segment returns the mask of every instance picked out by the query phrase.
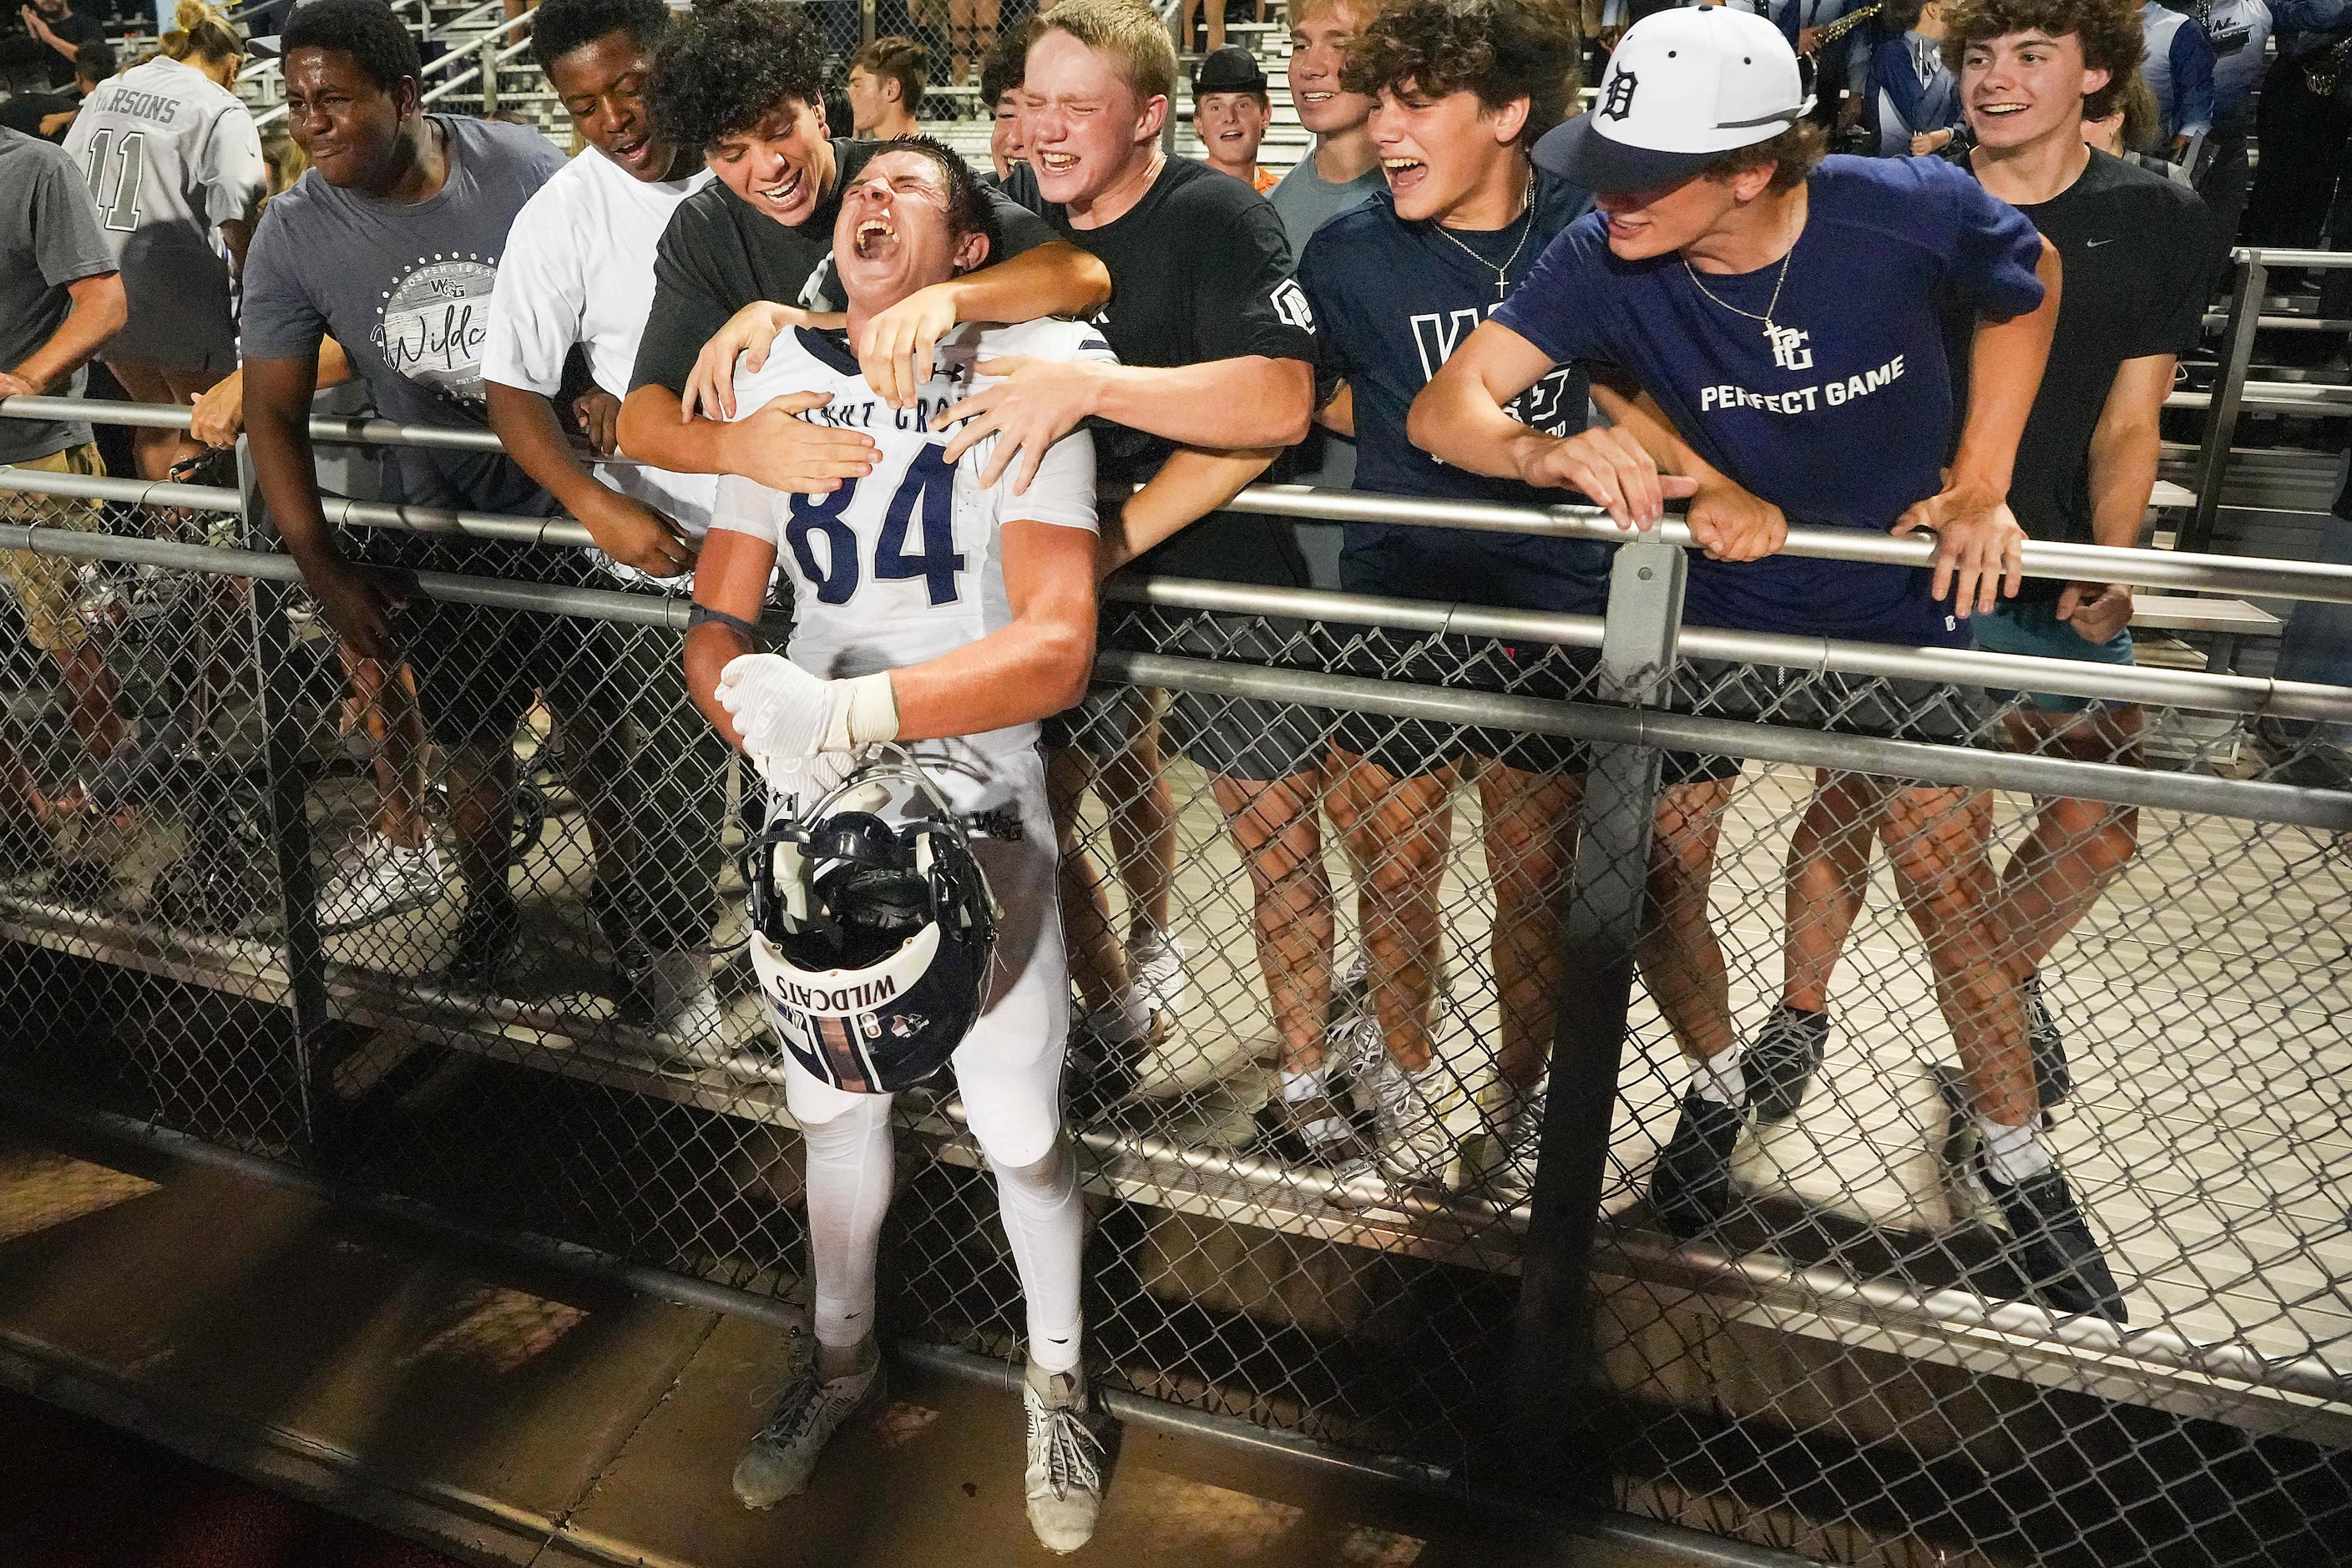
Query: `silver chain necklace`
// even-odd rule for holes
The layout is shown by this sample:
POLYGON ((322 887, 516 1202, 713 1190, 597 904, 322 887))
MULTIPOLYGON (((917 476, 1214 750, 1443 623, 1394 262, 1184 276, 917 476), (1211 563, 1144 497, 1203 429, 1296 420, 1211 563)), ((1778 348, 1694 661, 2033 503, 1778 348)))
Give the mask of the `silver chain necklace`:
POLYGON ((1704 296, 1720 307, 1734 313, 1763 323, 1763 334, 1769 339, 1777 339, 1782 331, 1773 321, 1773 314, 1785 282, 1794 247, 1792 244, 1790 251, 1784 255, 1771 297, 1763 314, 1745 310, 1724 300, 1708 289, 1686 258, 1683 258, 1685 270, 1694 284, 1704 296))
POLYGON ((1496 289, 1498 302, 1507 297, 1508 270, 1521 253, 1532 230, 1532 212, 1535 175, 1531 168, 1523 196, 1522 217, 1528 218, 1528 223, 1512 252, 1501 267, 1496 267, 1447 230, 1442 222, 1434 224, 1435 231, 1461 249, 1481 267, 1493 268, 1497 274, 1496 289))

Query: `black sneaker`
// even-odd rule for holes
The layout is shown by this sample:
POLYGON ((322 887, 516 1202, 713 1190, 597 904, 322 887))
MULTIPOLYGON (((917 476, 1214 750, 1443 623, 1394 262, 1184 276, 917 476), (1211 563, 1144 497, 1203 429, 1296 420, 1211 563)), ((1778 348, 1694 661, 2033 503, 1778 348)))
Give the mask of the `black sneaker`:
POLYGON ((1691 1239, 1721 1219, 1731 1206, 1730 1160, 1748 1120, 1748 1110, 1703 1098, 1694 1089, 1685 1092, 1675 1131, 1654 1166, 1649 1193, 1651 1206, 1662 1226, 1680 1239, 1691 1239))
POLYGON ((2030 975, 2021 989, 2028 1018, 2029 1044, 2035 1074, 2039 1106, 2045 1111, 2064 1101, 2072 1090, 2072 1078, 2064 1040, 2052 1012, 2042 996, 2039 973, 2030 975))
POLYGON ((1749 1106, 1760 1122, 1777 1123, 1787 1121, 1800 1109, 1822 1064, 1830 1026, 1829 1014, 1798 1009, 1783 1003, 1776 1005, 1744 1052, 1742 1071, 1748 1087, 1749 1106))
POLYGON ((2009 1233, 2011 1261, 2023 1277, 2030 1298, 2054 1312, 2099 1315, 2119 1323, 2128 1321, 2123 1298, 2104 1254, 2073 1197, 2063 1173, 2054 1168, 2016 1184, 2007 1184, 1993 1174, 1980 1150, 1977 1157, 1977 1175, 2001 1213, 2009 1233))
POLYGON ((496 894, 471 893, 461 916, 450 957, 441 972, 442 983, 452 987, 482 991, 490 989, 513 954, 520 936, 520 912, 512 893, 502 890, 496 894))

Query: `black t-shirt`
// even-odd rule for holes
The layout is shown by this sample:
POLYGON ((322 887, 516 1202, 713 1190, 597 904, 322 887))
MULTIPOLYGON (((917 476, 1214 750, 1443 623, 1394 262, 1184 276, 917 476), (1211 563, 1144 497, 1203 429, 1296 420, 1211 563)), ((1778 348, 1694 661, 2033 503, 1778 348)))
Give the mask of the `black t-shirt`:
MULTIPOLYGON (((54 93, 19 93, 0 103, 0 124, 30 137, 42 138, 41 121, 53 114, 78 110, 83 100, 73 92, 54 93)), ((53 142, 62 142, 65 129, 45 138, 53 142)))
MULTIPOLYGON (((717 180, 679 203, 660 239, 655 261, 655 298, 632 374, 631 390, 653 384, 681 390, 701 348, 738 310, 757 300, 798 303, 804 285, 830 254, 842 191, 888 142, 834 140, 835 180, 807 221, 789 227, 747 204, 717 180)), ((992 190, 1002 245, 998 259, 1015 255, 1056 237, 1042 218, 992 190)), ((838 309, 837 294, 827 302, 838 309)))
MULTIPOLYGON (((104 34, 103 19, 92 11, 78 9, 65 18, 47 20, 49 31, 61 40, 78 47, 102 40, 104 34)), ((36 40, 45 58, 51 89, 69 89, 75 79, 75 63, 46 44, 36 40)))
MULTIPOLYGON (((2060 252, 2063 268, 2059 319, 2043 377, 2019 446, 2009 500, 2020 522, 2036 541, 2093 543, 2088 447, 2119 367, 2128 360, 2195 350, 2209 294, 2210 217, 2195 194, 2144 169, 2094 149, 2081 178, 2052 201, 2018 208, 2060 252)), ((2025 596, 2053 599, 2063 586, 2053 580, 2028 579, 2025 596)), ((1964 379, 1968 356, 1961 351, 1953 361, 1964 379)))
MULTIPOLYGON (((1248 185, 1200 163, 1171 158, 1151 187, 1129 212, 1098 228, 1074 228, 1058 205, 1040 207, 1055 232, 1099 257, 1111 275, 1113 292, 1102 330, 1122 364, 1172 368, 1250 356, 1315 361, 1315 335, 1304 292, 1294 280, 1287 236, 1272 206, 1248 185)), ((1272 519, 1220 513, 1192 525, 1144 558, 1155 573, 1302 587, 1309 581, 1291 528, 1272 519)), ((1098 473, 1108 484, 1125 485, 1148 480, 1176 447, 1171 440, 1108 425, 1096 429, 1098 473)))

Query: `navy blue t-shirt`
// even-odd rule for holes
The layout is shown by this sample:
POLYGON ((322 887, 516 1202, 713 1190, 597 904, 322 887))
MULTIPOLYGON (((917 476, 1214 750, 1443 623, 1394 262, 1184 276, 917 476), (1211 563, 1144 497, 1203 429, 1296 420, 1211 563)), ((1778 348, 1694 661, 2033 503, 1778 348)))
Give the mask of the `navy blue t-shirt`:
MULTIPOLYGON (((1447 466, 1411 445, 1405 431, 1411 403, 1450 354, 1499 303, 1506 289, 1516 289, 1534 269, 1549 243, 1590 205, 1589 193, 1563 179, 1541 174, 1529 215, 1498 231, 1474 233, 1401 219, 1385 188, 1325 223, 1308 241, 1297 275, 1317 321, 1319 402, 1344 379, 1351 387, 1357 445, 1355 489, 1537 507, 1559 504, 1559 494, 1447 466)), ((1348 591, 1597 615, 1606 604, 1609 546, 1588 542, 1405 525, 1349 523, 1339 566, 1348 591)), ((1589 384, 1581 370, 1563 364, 1512 402, 1512 416, 1548 434, 1572 435, 1586 426, 1589 384)))
MULTIPOLYGON (((2044 292, 2034 272, 2042 240, 2029 220, 1959 171, 1933 159, 1878 159, 1829 157, 1811 178, 1808 222, 1788 260, 1744 275, 1694 274, 1678 255, 1630 262, 1612 256, 1600 214, 1577 222, 1552 242, 1536 273, 1494 316, 1559 362, 1589 361, 1622 366, 1654 397, 1677 430, 1707 462, 1796 522, 1885 531, 1913 504, 1937 492, 1959 419, 1939 321, 1943 303, 2001 320, 2036 309, 2044 292), (1779 285, 1772 338, 1760 319, 1779 285)), ((1778 556, 1753 563, 1714 563, 1694 554, 1685 612, 1696 624, 1917 645, 1963 645, 1969 639, 1948 608, 1928 600, 1928 571, 1778 556)))

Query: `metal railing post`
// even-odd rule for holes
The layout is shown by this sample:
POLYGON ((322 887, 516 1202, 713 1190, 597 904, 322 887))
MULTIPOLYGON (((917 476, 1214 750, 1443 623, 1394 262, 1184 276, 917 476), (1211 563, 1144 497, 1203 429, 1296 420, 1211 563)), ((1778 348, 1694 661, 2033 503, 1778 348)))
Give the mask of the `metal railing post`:
POLYGON ((871 45, 877 37, 877 0, 860 0, 861 46, 871 45))
MULTIPOLYGON (((288 610, 299 588, 294 584, 256 578, 251 584, 252 633, 259 671, 268 821, 281 907, 284 954, 294 1015, 296 1071, 304 1153, 315 1159, 322 1146, 319 1120, 325 1064, 322 1048, 330 1025, 323 946, 316 918, 308 802, 307 736, 299 712, 300 672, 294 654, 288 610)), ((237 475, 246 549, 274 549, 278 546, 247 442, 241 436, 236 446, 237 475)))
MULTIPOLYGON (((1511 1468, 1522 1490, 1554 1500, 1566 1489, 1591 1500, 1604 1500, 1608 1467, 1591 1426, 1580 1417, 1580 1396, 1592 1386, 1594 1314, 1590 1267, 1608 1167, 1610 1138, 1638 942, 1645 914, 1646 869, 1659 776, 1659 752, 1647 744, 1603 741, 1593 744, 1584 795, 1581 828, 1564 934, 1564 970, 1522 1268, 1511 1368, 1511 1468)), ((1650 706, 1663 695, 1675 669, 1686 569, 1682 549, 1650 534, 1621 546, 1614 558, 1600 668, 1602 698, 1633 706, 1650 706)))
POLYGON ((486 117, 495 114, 499 106, 499 74, 501 35, 494 32, 485 36, 479 46, 481 113, 486 117))
POLYGON ((2224 358, 2209 405, 2209 416, 2199 464, 2196 507, 2187 526, 2175 544, 2179 551, 2202 552, 2210 549, 2238 420, 2266 284, 2267 269, 2260 249, 2245 250, 2225 332, 2224 358))

